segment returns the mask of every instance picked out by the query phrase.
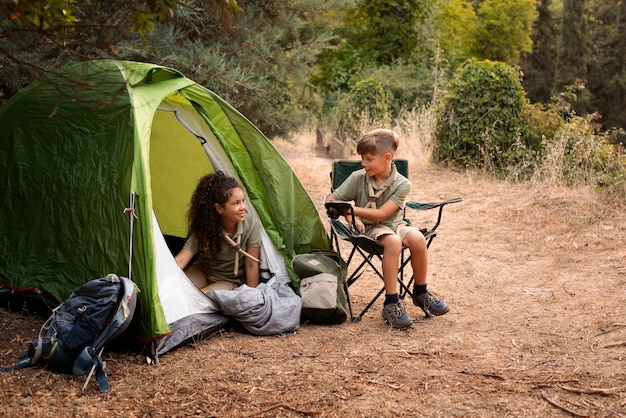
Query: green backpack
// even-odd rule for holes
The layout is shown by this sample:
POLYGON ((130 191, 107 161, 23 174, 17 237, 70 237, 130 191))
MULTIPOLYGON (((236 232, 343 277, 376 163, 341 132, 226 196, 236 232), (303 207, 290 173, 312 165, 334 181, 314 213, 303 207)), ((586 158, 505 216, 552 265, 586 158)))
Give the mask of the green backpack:
POLYGON ((347 272, 347 266, 335 251, 318 250, 307 253, 296 255, 292 260, 292 268, 294 272, 300 279, 299 293, 302 299, 302 320, 316 324, 337 324, 345 322, 347 318, 346 303, 344 288, 347 272))

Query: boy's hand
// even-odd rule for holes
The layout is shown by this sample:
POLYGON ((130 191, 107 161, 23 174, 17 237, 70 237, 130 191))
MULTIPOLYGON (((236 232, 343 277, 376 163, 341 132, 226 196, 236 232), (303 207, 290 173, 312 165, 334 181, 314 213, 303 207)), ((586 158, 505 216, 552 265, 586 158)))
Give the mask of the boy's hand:
POLYGON ((365 231, 365 227, 363 223, 359 217, 355 216, 353 220, 351 213, 348 213, 344 216, 348 224, 351 231, 355 233, 362 233, 365 231))
POLYGON ((325 204, 328 216, 332 219, 336 219, 340 216, 344 215, 349 212, 353 204, 354 203, 344 201, 329 200, 325 204))
POLYGON ((356 217, 354 221, 355 224, 358 232, 362 233, 365 231, 365 227, 363 223, 360 218, 356 217))

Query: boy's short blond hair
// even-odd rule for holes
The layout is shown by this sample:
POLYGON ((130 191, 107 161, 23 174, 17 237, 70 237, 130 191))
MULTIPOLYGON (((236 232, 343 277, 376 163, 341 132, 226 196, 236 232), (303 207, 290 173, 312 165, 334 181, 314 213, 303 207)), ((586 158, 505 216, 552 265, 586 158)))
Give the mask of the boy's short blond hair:
POLYGON ((357 152, 359 155, 370 154, 378 154, 383 155, 389 152, 393 157, 399 145, 399 140, 397 135, 392 130, 386 129, 374 129, 363 135, 357 142, 357 152))

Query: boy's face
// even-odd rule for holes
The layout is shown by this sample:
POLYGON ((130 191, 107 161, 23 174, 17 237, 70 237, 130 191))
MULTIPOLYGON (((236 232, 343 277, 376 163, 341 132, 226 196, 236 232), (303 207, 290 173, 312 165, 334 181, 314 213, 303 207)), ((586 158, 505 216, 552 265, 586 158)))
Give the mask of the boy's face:
POLYGON ((361 156, 361 164, 365 170, 367 175, 373 177, 378 175, 382 173, 386 173, 389 168, 391 160, 391 153, 386 153, 382 155, 377 153, 367 153, 362 155, 361 156))

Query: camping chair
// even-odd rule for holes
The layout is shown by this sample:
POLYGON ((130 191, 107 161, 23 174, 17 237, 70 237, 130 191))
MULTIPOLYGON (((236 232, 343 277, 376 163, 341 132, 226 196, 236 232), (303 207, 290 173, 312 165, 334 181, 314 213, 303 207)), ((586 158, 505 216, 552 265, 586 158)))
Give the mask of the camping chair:
MULTIPOLYGON (((325 204, 330 219, 331 233, 331 246, 345 261, 349 268, 353 259, 358 258, 363 259, 347 279, 344 286, 350 317, 353 322, 359 321, 384 292, 384 285, 357 316, 354 312, 349 289, 362 275, 369 266, 379 278, 383 279, 382 272, 374 262, 375 258, 382 262, 383 248, 379 242, 363 234, 356 233, 355 216, 351 217, 353 225, 347 225, 344 221, 340 220, 338 214, 343 214, 353 209, 350 203, 339 201, 330 201, 325 204), (342 256, 340 245, 340 240, 348 242, 352 245, 349 255, 347 259, 342 256)), ((445 205, 462 201, 462 198, 455 198, 433 203, 423 203, 407 201, 406 207, 415 210, 425 210, 438 208, 437 220, 430 229, 420 228, 426 239, 427 248, 429 248, 433 240, 437 235, 436 231, 440 224, 444 207, 445 205)), ((348 160, 334 160, 331 174, 331 191, 333 191, 346 180, 351 173, 362 168, 360 161, 348 160)), ((411 285, 413 281, 413 276, 406 282, 404 276, 405 267, 411 262, 410 252, 403 248, 399 264, 398 279, 400 287, 400 297, 404 298, 407 294, 412 297, 411 285)), ((393 159, 398 172, 408 178, 408 161, 404 159, 393 159)), ((410 224, 410 220, 405 216, 405 221, 410 224)))

